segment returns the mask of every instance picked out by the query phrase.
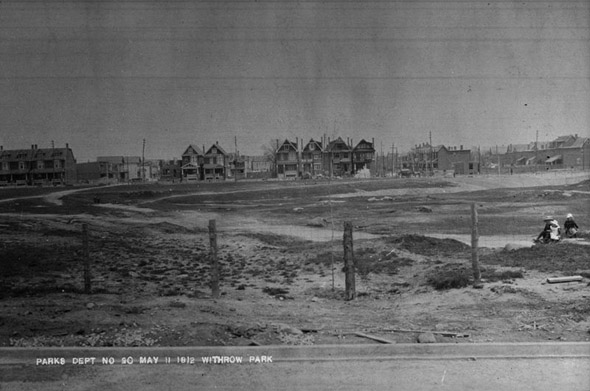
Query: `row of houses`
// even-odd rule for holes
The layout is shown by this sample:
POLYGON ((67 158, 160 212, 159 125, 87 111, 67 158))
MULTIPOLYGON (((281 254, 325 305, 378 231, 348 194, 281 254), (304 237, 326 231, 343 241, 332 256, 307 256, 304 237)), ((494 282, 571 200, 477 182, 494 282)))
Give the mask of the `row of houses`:
POLYGON ((590 138, 576 135, 564 135, 552 141, 507 146, 505 153, 482 153, 459 147, 441 145, 433 146, 427 143, 416 145, 408 152, 403 154, 376 154, 374 139, 369 142, 363 139, 354 146, 351 138, 344 140, 340 137, 333 140, 323 137, 319 140, 310 139, 306 144, 300 139, 277 141, 267 156, 244 156, 237 153, 228 153, 217 142, 207 149, 191 144, 186 148, 178 160, 145 160, 136 156, 101 156, 95 162, 77 163, 72 150, 67 143, 64 147, 39 148, 32 144, 30 149, 5 150, 0 145, 0 185, 53 185, 77 183, 122 182, 168 180, 175 181, 201 181, 274 177, 282 179, 327 176, 351 176, 362 172, 371 176, 384 175, 388 171, 394 174, 405 171, 412 173, 430 173, 451 171, 455 174, 476 174, 481 172, 482 166, 492 164, 517 170, 521 167, 590 169, 590 138))
POLYGON ((580 137, 577 134, 561 136, 552 141, 546 142, 532 142, 528 144, 524 144, 508 145, 506 153, 500 156, 499 163, 503 166, 517 167, 535 166, 542 165, 547 168, 552 167, 558 167, 586 169, 590 168, 590 138, 586 137, 580 137))
POLYGON ((293 142, 288 140, 277 146, 274 156, 274 161, 276 176, 283 179, 300 177, 329 176, 344 176, 357 174, 360 170, 367 170, 374 173, 375 169, 375 156, 374 139, 370 142, 363 139, 354 146, 351 139, 344 140, 340 137, 334 140, 324 137, 319 140, 310 139, 310 141, 304 144, 297 139, 293 142))
POLYGON ((464 149, 462 144, 461 147, 440 145, 431 146, 428 142, 414 147, 406 154, 400 156, 400 163, 403 170, 407 170, 413 173, 440 172, 450 171, 458 175, 469 174, 475 174, 480 172, 480 160, 474 155, 470 149, 464 149))
POLYGON ((228 179, 230 177, 239 179, 256 177, 258 173, 265 173, 267 177, 272 173, 278 178, 284 179, 323 175, 337 176, 352 175, 363 169, 373 169, 375 158, 374 143, 362 140, 353 147, 350 138, 346 142, 339 136, 335 141, 325 137, 320 141, 312 139, 304 145, 297 137, 295 141, 285 140, 280 144, 277 140, 276 147, 271 156, 244 156, 228 153, 217 143, 206 150, 192 144, 188 146, 182 155, 181 170, 181 179, 187 181, 228 179))
POLYGON ((76 164, 72 150, 67 143, 64 147, 38 148, 37 144, 32 144, 30 149, 4 150, 3 146, 0 146, 0 185, 61 185, 75 182, 77 179, 76 168, 76 164))

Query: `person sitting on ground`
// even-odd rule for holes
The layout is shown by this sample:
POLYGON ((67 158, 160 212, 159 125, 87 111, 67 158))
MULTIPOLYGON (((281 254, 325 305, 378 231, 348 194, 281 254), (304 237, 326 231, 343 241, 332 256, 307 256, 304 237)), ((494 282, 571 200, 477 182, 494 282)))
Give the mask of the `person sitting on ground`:
POLYGON ((561 239, 560 234, 561 234, 561 230, 557 221, 550 216, 547 216, 544 220, 545 226, 542 232, 538 236, 535 240, 535 242, 540 242, 545 243, 556 242, 561 239))
POLYGON ((575 238, 577 237, 577 233, 579 229, 578 225, 575 222, 571 213, 568 213, 566 217, 564 224, 565 233, 566 237, 571 238, 575 238))

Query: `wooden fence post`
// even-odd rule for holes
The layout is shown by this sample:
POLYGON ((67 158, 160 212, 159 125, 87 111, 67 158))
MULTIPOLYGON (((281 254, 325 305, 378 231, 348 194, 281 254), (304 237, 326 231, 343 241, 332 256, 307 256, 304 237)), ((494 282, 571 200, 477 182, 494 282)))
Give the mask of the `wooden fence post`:
POLYGON ((471 253, 472 265, 474 281, 474 287, 481 287, 481 274, 479 266, 479 261, 478 244, 479 240, 478 223, 478 215, 476 205, 475 203, 472 203, 471 208, 472 227, 471 244, 471 253))
POLYGON ((89 245, 88 228, 86 222, 82 226, 82 242, 83 246, 84 278, 84 294, 91 294, 91 285, 90 264, 89 245))
POLYGON ((343 239, 344 253, 345 275, 345 300, 353 300, 355 297, 355 270, 353 248, 352 226, 352 222, 344 222, 344 232, 343 239))
POLYGON ((217 252, 218 248, 217 247, 216 220, 212 219, 214 220, 209 220, 209 229, 210 251, 210 274, 211 278, 210 283, 213 298, 219 298, 220 291, 219 288, 219 266, 217 252))

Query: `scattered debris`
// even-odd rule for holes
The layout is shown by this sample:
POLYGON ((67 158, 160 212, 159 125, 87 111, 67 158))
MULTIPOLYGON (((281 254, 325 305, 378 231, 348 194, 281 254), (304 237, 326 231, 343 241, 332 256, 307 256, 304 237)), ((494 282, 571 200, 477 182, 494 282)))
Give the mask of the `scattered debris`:
POLYGON ((428 343, 437 343, 435 335, 431 332, 425 332, 427 333, 422 333, 418 335, 417 340, 418 343, 423 343, 421 344, 428 343))
POLYGON ((559 277, 551 278, 547 278, 547 282, 550 283, 557 283, 576 282, 580 282, 584 279, 583 278, 582 276, 576 275, 577 276, 559 277))
POLYGON ((429 333, 443 336, 447 337, 458 338, 469 338, 469 334, 460 333, 445 331, 430 331, 420 330, 400 329, 380 329, 380 331, 387 332, 393 332, 416 333, 425 334, 429 333))
POLYGON ((311 219, 307 224, 307 226, 316 227, 325 227, 327 223, 326 219, 319 217, 318 217, 311 219))
POLYGON ((283 323, 273 323, 271 325, 273 329, 280 333, 299 335, 305 334, 301 330, 283 323))
POLYGON ((364 338, 370 339, 381 343, 388 344, 395 344, 396 342, 382 338, 371 335, 366 334, 359 332, 354 332, 353 334, 359 337, 364 338))

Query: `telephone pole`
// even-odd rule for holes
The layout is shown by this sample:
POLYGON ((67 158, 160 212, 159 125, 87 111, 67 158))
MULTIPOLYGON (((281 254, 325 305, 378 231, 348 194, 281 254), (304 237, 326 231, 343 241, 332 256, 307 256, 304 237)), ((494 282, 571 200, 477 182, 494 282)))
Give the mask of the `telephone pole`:
POLYGON ((430 170, 431 176, 433 173, 433 154, 432 137, 432 133, 430 130, 429 135, 430 153, 430 170))
POLYGON ((145 181, 145 147, 146 141, 144 137, 143 141, 142 154, 142 162, 141 166, 142 168, 141 173, 142 177, 142 181, 145 181))
POLYGON ((381 154, 382 165, 381 163, 382 169, 382 175, 385 176, 385 163, 383 151, 383 144, 381 140, 380 144, 381 154))
POLYGON ((392 178, 395 177, 395 162, 396 164, 395 157, 395 143, 392 143, 391 146, 391 176, 392 178))
POLYGON ((537 172, 538 156, 538 129, 536 132, 535 150, 535 172, 537 172))
POLYGON ((237 178, 238 168, 237 169, 238 163, 238 159, 237 140, 237 136, 234 136, 235 149, 234 168, 234 181, 237 182, 237 178))

